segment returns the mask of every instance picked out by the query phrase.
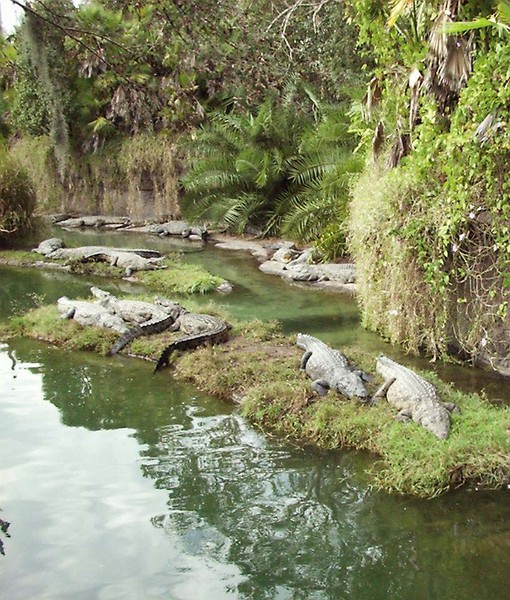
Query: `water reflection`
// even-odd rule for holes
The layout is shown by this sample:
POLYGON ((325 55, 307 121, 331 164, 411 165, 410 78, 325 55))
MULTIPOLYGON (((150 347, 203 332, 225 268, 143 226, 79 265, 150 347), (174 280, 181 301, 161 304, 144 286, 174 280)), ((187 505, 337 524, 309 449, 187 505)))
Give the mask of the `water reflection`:
POLYGON ((9 513, 15 523, 29 522, 32 542, 15 546, 26 562, 18 567, 23 591, 8 598, 42 597, 41 588, 51 597, 116 598, 183 598, 310 599, 349 598, 373 600, 390 598, 492 598, 504 589, 508 564, 510 506, 504 494, 459 493, 428 503, 373 493, 363 472, 372 463, 369 456, 351 453, 321 453, 297 448, 259 435, 227 406, 163 377, 150 377, 150 365, 128 359, 108 360, 86 354, 61 352, 24 339, 12 343, 16 365, 4 354, 0 382, 29 394, 27 376, 42 389, 44 399, 58 408, 63 427, 45 416, 20 422, 16 432, 13 419, 8 419, 10 435, 17 440, 15 468, 20 475, 31 473, 12 498, 7 494, 9 513), (36 489, 38 498, 37 507, 29 504, 14 517, 12 501, 36 489), (80 562, 93 574, 92 578, 79 573, 80 562), (79 582, 76 594, 63 581, 79 582), (34 585, 27 570, 42 580, 34 585))

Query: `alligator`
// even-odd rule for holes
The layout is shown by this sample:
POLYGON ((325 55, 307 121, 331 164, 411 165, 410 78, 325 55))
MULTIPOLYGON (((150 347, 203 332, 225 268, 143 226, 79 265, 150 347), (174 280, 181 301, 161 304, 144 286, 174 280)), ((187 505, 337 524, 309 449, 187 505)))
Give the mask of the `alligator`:
POLYGON ((156 298, 154 303, 137 300, 118 298, 112 294, 94 286, 90 288, 92 293, 98 300, 100 305, 111 310, 115 314, 121 317, 124 321, 139 324, 165 317, 177 309, 181 309, 176 313, 176 318, 180 315, 183 309, 179 304, 168 300, 156 298))
POLYGON ((165 299, 156 298, 155 303, 125 299, 120 299, 108 292, 94 286, 91 290, 92 294, 97 298, 100 305, 120 317, 123 321, 134 325, 121 336, 107 354, 111 356, 116 354, 137 337, 150 335, 162 332, 174 325, 176 320, 183 312, 183 307, 176 303, 165 299))
POLYGON ((126 253, 136 255, 148 259, 162 258, 160 251, 151 249, 135 248, 122 248, 102 246, 87 246, 71 248, 66 248, 64 242, 61 238, 51 238, 40 243, 33 251, 41 254, 49 258, 66 259, 78 259, 95 254, 103 253, 109 255, 120 253, 126 253))
POLYGON ((335 390, 351 399, 355 397, 364 402, 368 401, 368 394, 364 384, 367 378, 361 371, 352 368, 344 354, 336 349, 332 349, 320 340, 312 336, 299 333, 296 342, 299 347, 305 351, 300 364, 300 368, 306 371, 307 375, 313 380, 312 387, 321 396, 326 394, 329 389, 335 390))
POLYGON ((81 262, 95 261, 106 262, 113 266, 125 269, 125 275, 130 278, 135 271, 148 270, 165 269, 165 265, 160 264, 161 258, 145 258, 137 254, 128 252, 114 251, 101 251, 95 252, 85 255, 78 259, 81 262))
POLYGON ((93 326, 109 328, 123 334, 127 332, 127 327, 122 318, 115 314, 109 309, 97 303, 77 300, 72 300, 64 296, 57 300, 57 309, 61 317, 67 319, 73 319, 85 326, 93 326))
MULTIPOLYGON (((407 421, 412 420, 421 425, 440 439, 448 439, 450 427, 450 412, 458 408, 454 404, 441 402, 434 386, 411 370, 385 356, 378 356, 376 364, 376 369, 385 379, 385 395, 389 403, 401 410, 396 417, 400 420, 407 421)), ((380 397, 384 395, 378 391, 373 397, 380 397)))
POLYGON ((212 345, 226 341, 231 325, 224 321, 210 315, 189 313, 182 308, 182 312, 170 329, 174 331, 178 329, 188 334, 179 338, 166 347, 163 351, 157 362, 154 372, 155 373, 165 366, 169 365, 169 360, 172 353, 177 350, 190 350, 206 344, 212 345))
POLYGON ((108 356, 113 356, 119 352, 132 341, 137 338, 142 336, 146 336, 162 332, 170 328, 175 322, 175 316, 171 314, 167 314, 163 317, 159 317, 142 323, 137 324, 120 337, 108 352, 108 356))

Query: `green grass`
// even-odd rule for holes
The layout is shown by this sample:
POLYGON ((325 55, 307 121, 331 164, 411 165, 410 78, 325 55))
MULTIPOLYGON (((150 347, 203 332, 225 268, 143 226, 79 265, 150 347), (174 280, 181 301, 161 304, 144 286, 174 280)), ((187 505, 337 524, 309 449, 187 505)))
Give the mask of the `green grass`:
MULTIPOLYGON (((420 373, 435 384, 443 401, 456 403, 462 412, 452 414, 452 427, 448 440, 439 440, 415 423, 402 424, 394 419, 396 410, 384 401, 373 407, 367 407, 332 393, 323 398, 316 398, 310 390, 309 381, 298 369, 300 353, 286 338, 277 335, 268 346, 263 330, 258 345, 254 337, 247 348, 247 337, 241 336, 225 347, 205 348, 191 354, 182 355, 176 366, 176 377, 193 383, 202 390, 226 399, 234 397, 241 405, 241 413, 254 424, 304 444, 311 444, 324 449, 351 448, 370 452, 378 456, 371 470, 374 487, 385 491, 430 498, 467 483, 493 488, 503 487, 510 482, 510 409, 493 406, 477 394, 465 394, 442 382, 430 373, 420 373)), ((367 370, 374 364, 374 355, 346 350, 356 363, 367 370)), ((372 394, 379 382, 376 378, 370 387, 372 394)))
MULTIPOLYGON (((184 263, 178 255, 173 255, 161 261, 168 268, 154 271, 139 271, 135 273, 135 279, 150 288, 162 294, 203 294, 212 292, 221 284, 226 281, 222 278, 215 276, 198 266, 184 263)), ((72 273, 79 275, 89 275, 119 279, 125 276, 125 270, 102 262, 82 262, 78 260, 48 259, 38 253, 27 251, 10 250, 8 251, 0 251, 0 264, 8 264, 14 266, 34 266, 36 262, 41 261, 52 264, 68 265, 72 273)))
MULTIPOLYGON (((276 322, 265 323, 256 320, 249 323, 234 323, 231 338, 226 344, 202 348, 173 357, 174 375, 178 379, 190 382, 201 390, 229 401, 235 399, 240 405, 240 412, 254 424, 301 444, 311 444, 324 449, 351 448, 370 452, 377 456, 370 471, 374 487, 390 492, 430 498, 467 483, 493 488, 503 487, 510 482, 510 409, 491 406, 487 400, 475 394, 465 394, 442 382, 431 373, 420 373, 435 385, 443 401, 455 402, 462 412, 452 414, 452 426, 448 441, 439 440, 415 423, 404 424, 395 420, 395 409, 384 401, 370 408, 330 392, 320 399, 310 389, 310 380, 298 369, 301 353, 292 340, 282 335, 276 322)), ((73 321, 60 319, 55 306, 37 308, 23 316, 14 317, 0 331, 0 339, 9 335, 23 335, 47 341, 69 349, 89 350, 105 354, 119 335, 114 332, 93 327, 85 328, 73 321)), ((156 360, 163 348, 179 333, 166 333, 135 339, 126 351, 133 355, 156 360)), ((374 356, 360 350, 345 348, 346 352, 356 364, 368 371, 373 370, 374 356)), ((370 385, 371 394, 379 383, 377 376, 370 385)), ((211 305, 202 310, 218 314, 211 305)))
POLYGON ((221 284, 225 282, 222 278, 212 275, 200 267, 195 265, 190 265, 183 262, 176 256, 163 259, 163 264, 168 268, 154 271, 141 271, 136 273, 136 278, 149 287, 156 289, 164 293, 203 294, 213 291, 221 284))
MULTIPOLYGON (((32 266, 38 262, 48 260, 42 255, 34 252, 21 250, 0 250, 0 263, 11 264, 17 266, 32 266)), ((55 259, 51 261, 57 264, 64 264, 66 261, 59 259, 55 259)))

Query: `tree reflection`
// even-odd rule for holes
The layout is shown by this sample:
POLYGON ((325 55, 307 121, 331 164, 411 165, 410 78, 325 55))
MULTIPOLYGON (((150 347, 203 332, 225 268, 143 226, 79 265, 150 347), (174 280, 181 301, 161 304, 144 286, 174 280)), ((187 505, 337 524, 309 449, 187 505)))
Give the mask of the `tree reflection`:
POLYGON ((226 565, 235 564, 245 576, 237 591, 238 597, 254 599, 290 598, 294 599, 333 598, 379 599, 394 598, 490 598, 505 585, 503 564, 508 561, 510 507, 502 495, 458 493, 427 503, 370 492, 363 471, 374 464, 370 456, 353 453, 321 453, 302 449, 259 435, 227 406, 164 377, 152 377, 150 365, 134 360, 100 358, 82 353, 68 353, 21 340, 13 345, 18 359, 40 364, 45 397, 60 409, 64 425, 95 429, 131 428, 141 445, 142 473, 168 494, 168 511, 151 519, 154 526, 179 539, 184 552, 226 565))

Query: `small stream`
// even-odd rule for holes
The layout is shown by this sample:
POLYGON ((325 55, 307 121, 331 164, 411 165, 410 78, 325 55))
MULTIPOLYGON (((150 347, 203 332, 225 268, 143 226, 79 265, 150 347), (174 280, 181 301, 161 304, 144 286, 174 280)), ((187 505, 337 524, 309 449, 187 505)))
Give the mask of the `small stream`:
MULTIPOLYGON (((371 491, 365 471, 374 459, 364 453, 342 452, 325 453, 298 448, 255 431, 230 406, 165 376, 153 378, 151 364, 123 357, 108 359, 87 353, 65 352, 31 340, 17 339, 0 345, 0 518, 11 522, 9 539, 1 533, 6 555, 0 557, 0 597, 10 600, 47 599, 159 599, 180 600, 255 599, 326 599, 383 600, 390 598, 481 600, 504 597, 510 564, 510 507, 508 492, 461 490, 429 502, 397 497, 371 491)), ((339 346, 357 344, 398 357, 395 350, 359 327, 355 301, 341 295, 296 287, 259 272, 254 261, 242 253, 207 250, 189 244, 174 246, 187 252, 185 257, 234 282, 235 292, 217 299, 237 318, 278 318, 286 332, 307 331, 339 346)), ((0 272, 0 319, 42 302, 54 302, 60 295, 86 296, 92 283, 114 291, 137 291, 135 286, 81 278, 56 272, 2 268, 0 272)), ((507 384, 496 377, 457 367, 439 367, 440 375, 469 389, 486 389, 491 398, 509 400, 507 384)), ((168 240, 95 232, 66 234, 68 242, 157 247, 168 252, 168 240)))

